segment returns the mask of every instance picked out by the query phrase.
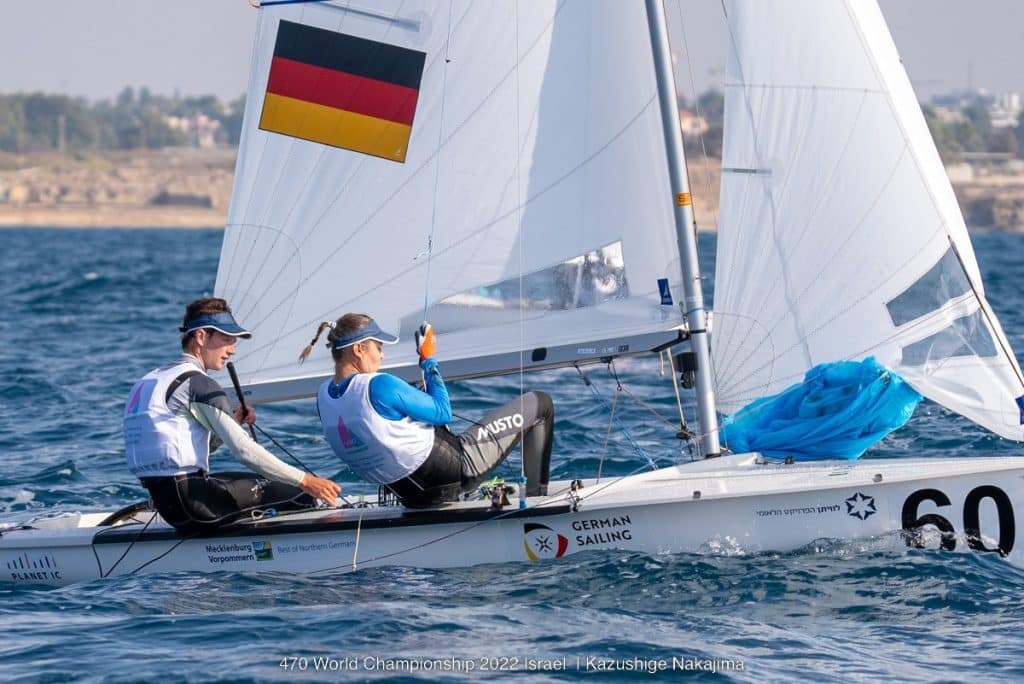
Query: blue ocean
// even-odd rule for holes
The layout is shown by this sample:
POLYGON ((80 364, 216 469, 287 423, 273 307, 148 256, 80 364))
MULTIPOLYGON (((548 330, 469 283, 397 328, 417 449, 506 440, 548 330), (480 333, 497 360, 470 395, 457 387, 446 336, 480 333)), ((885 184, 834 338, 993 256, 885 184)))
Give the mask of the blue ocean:
MULTIPOLYGON (((547 562, 441 570, 388 568, 312 577, 228 573, 131 576, 59 588, 0 585, 0 680, 23 682, 104 681, 449 681, 491 679, 630 681, 685 677, 708 681, 1024 681, 1024 571, 992 554, 956 554, 908 549, 899 538, 850 543, 821 543, 786 554, 650 556, 630 553, 585 553, 547 562)), ((177 356, 179 320, 186 300, 212 294, 221 231, 0 229, 0 522, 23 521, 47 511, 109 511, 145 496, 124 466, 120 421, 124 399, 134 379, 177 356)), ((671 387, 655 359, 616 362, 622 385, 647 405, 620 393, 614 412, 630 435, 614 430, 600 465, 616 382, 603 366, 589 368, 592 389, 572 370, 452 385, 455 413, 473 416, 531 387, 553 395, 557 417, 553 476, 623 474, 689 457, 675 436, 677 410, 671 387)), ((1022 453, 1022 449, 926 401, 908 426, 891 435, 864 457, 908 457, 939 453, 964 456, 1022 453)), ((1024 235, 978 234, 973 237, 989 297, 1018 353, 1024 352, 1024 291, 1019 287, 1024 235)), ((319 474, 335 477, 351 493, 361 487, 336 461, 321 437, 311 401, 260 407, 259 424, 319 474)), ((713 273, 714 235, 701 236, 705 272, 713 273)), ((216 453, 213 466, 231 470, 230 454, 216 453)))

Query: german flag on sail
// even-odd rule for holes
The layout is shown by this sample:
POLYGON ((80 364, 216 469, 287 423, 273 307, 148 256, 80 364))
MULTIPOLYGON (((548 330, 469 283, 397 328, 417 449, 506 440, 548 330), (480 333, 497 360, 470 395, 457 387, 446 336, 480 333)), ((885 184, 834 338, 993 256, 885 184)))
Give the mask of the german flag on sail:
POLYGON ((279 25, 260 124, 261 129, 401 162, 405 162, 425 60, 426 53, 284 20, 279 25))

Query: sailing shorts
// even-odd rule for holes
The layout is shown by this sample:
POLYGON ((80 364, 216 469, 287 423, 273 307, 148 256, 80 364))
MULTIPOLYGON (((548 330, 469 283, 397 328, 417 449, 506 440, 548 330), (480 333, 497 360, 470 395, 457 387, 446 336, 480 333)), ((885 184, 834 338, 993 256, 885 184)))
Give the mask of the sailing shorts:
POLYGON ((250 515, 254 510, 296 510, 315 507, 315 500, 296 486, 266 479, 247 472, 230 472, 207 474, 203 471, 173 476, 139 478, 148 491, 160 516, 180 532, 190 536, 200 536, 250 515))
POLYGON ((522 440, 523 466, 526 477, 526 492, 528 496, 544 496, 548 486, 554 422, 553 402, 547 393, 531 391, 490 412, 462 433, 455 435, 445 427, 435 427, 435 437, 433 449, 423 464, 411 474, 386 486, 408 507, 430 507, 446 501, 456 500, 463 493, 471 491, 490 475, 522 440))

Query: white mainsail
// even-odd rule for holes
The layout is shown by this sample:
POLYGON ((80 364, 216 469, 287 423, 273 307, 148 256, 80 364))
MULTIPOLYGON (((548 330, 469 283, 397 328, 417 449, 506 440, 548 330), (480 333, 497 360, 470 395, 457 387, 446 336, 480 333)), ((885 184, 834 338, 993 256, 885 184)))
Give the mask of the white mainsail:
MULTIPOLYGON (((667 279, 678 302, 681 276, 647 24, 640 7, 615 1, 435 2, 392 1, 361 4, 338 2, 267 6, 260 11, 235 183, 215 288, 256 336, 240 347, 237 364, 254 400, 308 396, 332 369, 329 353, 320 348, 301 368, 296 359, 319 323, 350 311, 370 313, 386 329, 408 334, 426 316, 439 332, 439 354, 449 376, 543 365, 647 349, 673 338, 683 319, 678 307, 662 304, 657 280, 667 279), (264 129, 271 104, 264 100, 283 22, 321 30, 425 54, 404 163, 264 129)), ((412 342, 389 348, 385 364, 393 369, 416 368, 412 342)), ((305 120, 293 117, 285 123, 303 135, 305 120)), ((346 123, 328 123, 328 136, 346 123)))
POLYGON ((726 88, 726 110, 712 352, 721 409, 727 413, 796 382, 816 363, 872 356, 901 375, 920 393, 1009 439, 1023 439, 1020 400, 1024 390, 1020 368, 987 301, 964 221, 910 83, 875 0, 726 0, 731 47, 726 88))

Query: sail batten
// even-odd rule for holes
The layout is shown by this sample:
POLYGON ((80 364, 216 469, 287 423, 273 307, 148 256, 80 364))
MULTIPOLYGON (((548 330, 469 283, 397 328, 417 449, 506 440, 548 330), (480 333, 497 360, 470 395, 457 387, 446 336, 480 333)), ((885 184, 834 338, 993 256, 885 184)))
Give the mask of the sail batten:
POLYGON ((727 76, 723 169, 764 169, 762 173, 723 172, 715 301, 716 321, 713 354, 722 407, 733 412, 752 398, 777 393, 817 364, 874 357, 907 380, 916 391, 1003 436, 1024 439, 1015 399, 1024 392, 1018 363, 987 301, 964 221, 920 109, 877 4, 868 0, 731 0, 726 6, 733 42, 727 76))

